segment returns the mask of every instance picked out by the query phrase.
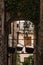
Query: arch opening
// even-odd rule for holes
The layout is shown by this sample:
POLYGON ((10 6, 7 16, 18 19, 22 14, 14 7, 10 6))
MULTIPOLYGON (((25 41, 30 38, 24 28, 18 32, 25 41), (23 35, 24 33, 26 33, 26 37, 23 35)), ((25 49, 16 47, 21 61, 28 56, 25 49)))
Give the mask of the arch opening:
MULTIPOLYGON (((8 48, 9 55, 8 53, 9 58, 8 61, 11 61, 7 64, 9 65, 10 62, 11 64, 12 58, 11 59, 12 55, 14 59, 15 55, 16 56, 16 60, 15 64, 19 65, 17 64, 22 65, 20 64, 24 65, 23 64, 25 65, 27 61, 27 65, 29 63, 30 64, 34 63, 34 59, 33 61, 34 56, 33 51, 34 53, 34 45, 36 42, 35 28, 35 26, 31 21, 19 20, 17 21, 15 21, 11 22, 11 29, 10 27, 11 31, 11 34, 8 35, 8 46, 9 50, 8 48), (18 59, 19 59, 19 60, 18 61, 18 59), (29 61, 29 62, 28 63, 28 61, 29 61)), ((13 61, 14 61, 15 60, 13 60, 13 61)))

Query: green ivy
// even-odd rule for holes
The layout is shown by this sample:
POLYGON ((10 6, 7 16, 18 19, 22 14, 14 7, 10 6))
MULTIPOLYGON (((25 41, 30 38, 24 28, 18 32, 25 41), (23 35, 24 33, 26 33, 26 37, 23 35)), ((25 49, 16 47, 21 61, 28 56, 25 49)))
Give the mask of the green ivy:
POLYGON ((17 13, 20 12, 22 17, 26 17, 24 18, 31 21, 33 21, 33 23, 37 25, 39 22, 39 16, 40 10, 39 9, 40 7, 39 2, 41 1, 37 0, 20 0, 22 1, 18 0, 6 0, 6 10, 11 13, 12 16, 18 16, 17 13))
POLYGON ((23 65, 34 65, 34 62, 33 55, 30 55, 27 59, 27 60, 23 62, 23 65), (33 63, 30 63, 30 59, 31 61, 33 63))

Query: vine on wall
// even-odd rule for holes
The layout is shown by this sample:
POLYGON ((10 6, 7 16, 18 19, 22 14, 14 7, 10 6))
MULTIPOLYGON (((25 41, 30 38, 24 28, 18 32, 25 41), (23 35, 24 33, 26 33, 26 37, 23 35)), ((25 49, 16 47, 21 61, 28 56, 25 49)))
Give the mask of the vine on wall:
POLYGON ((22 13, 19 15, 26 18, 25 19, 32 21, 34 22, 32 23, 38 24, 39 22, 39 14, 40 10, 39 12, 40 4, 39 2, 41 1, 37 0, 20 0, 22 1, 18 0, 6 0, 6 10, 13 16, 18 16, 18 13, 22 13))

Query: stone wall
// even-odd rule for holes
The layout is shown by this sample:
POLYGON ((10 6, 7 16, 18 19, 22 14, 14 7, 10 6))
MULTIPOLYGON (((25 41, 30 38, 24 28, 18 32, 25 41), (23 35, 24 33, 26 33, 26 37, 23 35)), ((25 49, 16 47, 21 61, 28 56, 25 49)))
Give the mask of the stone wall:
POLYGON ((38 60, 38 64, 36 65, 43 65, 43 0, 40 0, 40 22, 38 28, 39 28, 38 33, 38 57, 37 55, 38 60))
POLYGON ((38 27, 38 38, 37 45, 35 45, 35 55, 34 53, 35 57, 34 55, 35 60, 34 65, 43 65, 43 0, 40 0, 40 21, 38 27))
POLYGON ((40 0, 40 19, 39 30, 39 40, 38 43, 39 41, 39 45, 40 55, 40 65, 43 65, 43 0, 40 0))
POLYGON ((7 54, 6 49, 6 45, 4 41, 4 4, 3 0, 0 0, 0 65, 7 65, 7 55, 6 52, 7 54))

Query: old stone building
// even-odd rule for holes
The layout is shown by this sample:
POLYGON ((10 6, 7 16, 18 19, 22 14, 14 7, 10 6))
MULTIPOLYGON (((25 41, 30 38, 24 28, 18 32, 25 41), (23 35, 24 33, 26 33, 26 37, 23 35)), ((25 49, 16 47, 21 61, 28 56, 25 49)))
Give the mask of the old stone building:
MULTIPOLYGON (((6 30, 7 28, 4 28, 8 26, 10 30, 10 26, 6 24, 6 17, 5 17, 6 15, 5 15, 6 13, 5 13, 5 5, 4 5, 4 1, 3 0, 0 0, 0 65, 8 65, 8 53, 7 52, 8 50, 7 50, 7 43, 8 41, 7 41, 7 35, 6 34, 7 34, 7 31, 6 30), (7 25, 7 26, 6 25, 7 25)), ((37 32, 39 33, 37 34, 38 36, 37 36, 37 44, 35 44, 35 50, 34 50, 34 65, 43 65, 43 0, 40 0, 40 19, 39 18, 40 22, 39 22, 39 25, 37 26, 37 32)), ((9 25, 10 23, 8 23, 9 25)), ((11 62, 13 62, 12 60, 11 62)), ((10 33, 8 32, 8 33, 10 33)), ((14 60, 16 60, 14 59, 14 60)), ((9 17, 8 17, 9 18, 9 17)), ((15 56, 14 56, 15 57, 15 56)))
POLYGON ((5 23, 4 18, 5 20, 4 13, 5 15, 4 10, 4 1, 2 0, 0 0, 0 65, 7 65, 7 50, 6 52, 7 48, 6 45, 8 45, 4 43, 6 43, 5 39, 5 35, 4 26, 4 21, 5 23))
POLYGON ((39 47, 40 59, 39 64, 43 65, 43 1, 41 0, 40 1, 40 20, 39 27, 38 38, 39 47))

